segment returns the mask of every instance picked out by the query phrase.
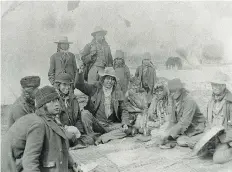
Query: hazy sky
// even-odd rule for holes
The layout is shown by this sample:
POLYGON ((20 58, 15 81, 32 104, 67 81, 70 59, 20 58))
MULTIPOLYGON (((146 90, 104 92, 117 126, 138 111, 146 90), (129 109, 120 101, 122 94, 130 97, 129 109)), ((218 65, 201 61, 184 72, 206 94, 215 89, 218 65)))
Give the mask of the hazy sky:
MULTIPOLYGON (((15 100, 13 93, 20 96, 20 88, 19 81, 22 76, 38 74, 42 79, 42 85, 48 84, 47 73, 49 65, 49 58, 56 50, 56 46, 53 42, 57 40, 59 35, 66 35, 75 43, 71 45, 70 51, 76 53, 82 49, 92 39, 91 34, 95 26, 99 25, 108 31, 106 38, 111 47, 113 56, 117 48, 132 53, 142 53, 148 51, 152 53, 159 53, 165 56, 174 54, 176 48, 181 47, 185 48, 194 53, 192 54, 198 55, 204 45, 216 42, 221 41, 224 46, 224 59, 231 60, 232 53, 232 2, 173 2, 129 2, 101 2, 81 1, 78 8, 72 12, 67 12, 67 2, 24 2, 13 11, 2 18, 2 52, 1 56, 2 64, 2 102, 11 103, 15 100), (117 16, 119 15, 131 22, 131 27, 126 27, 124 21, 117 16)), ((2 2, 2 14, 9 6, 11 2, 2 2)))

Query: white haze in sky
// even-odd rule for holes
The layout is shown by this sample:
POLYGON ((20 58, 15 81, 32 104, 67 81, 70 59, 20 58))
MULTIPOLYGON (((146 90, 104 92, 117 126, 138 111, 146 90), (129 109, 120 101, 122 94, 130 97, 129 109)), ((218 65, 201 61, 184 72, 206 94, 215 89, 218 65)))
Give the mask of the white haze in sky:
MULTIPOLYGON (((22 77, 29 75, 39 75, 41 78, 41 86, 49 84, 47 74, 49 66, 49 58, 56 50, 56 46, 53 42, 57 40, 60 35, 67 35, 72 43, 70 51, 77 54, 92 39, 91 34, 95 26, 99 25, 108 31, 106 38, 111 47, 113 57, 116 49, 122 49, 130 54, 137 53, 142 53, 148 51, 159 55, 165 58, 175 54, 175 49, 181 47, 188 50, 191 54, 193 61, 197 59, 196 56, 200 56, 202 48, 205 44, 209 44, 219 41, 224 45, 224 58, 227 62, 232 60, 232 36, 231 32, 232 28, 232 2, 160 2, 121 2, 101 2, 81 1, 78 8, 72 12, 67 12, 67 2, 24 2, 13 11, 10 12, 2 18, 2 35, 1 40, 2 45, 1 49, 2 85, 1 95, 2 103, 6 104, 11 103, 15 100, 15 96, 19 96, 21 90, 19 82, 22 77), (119 15, 131 22, 131 27, 128 28, 118 16, 119 15)), ((13 2, 2 2, 2 14, 9 6, 13 2)))

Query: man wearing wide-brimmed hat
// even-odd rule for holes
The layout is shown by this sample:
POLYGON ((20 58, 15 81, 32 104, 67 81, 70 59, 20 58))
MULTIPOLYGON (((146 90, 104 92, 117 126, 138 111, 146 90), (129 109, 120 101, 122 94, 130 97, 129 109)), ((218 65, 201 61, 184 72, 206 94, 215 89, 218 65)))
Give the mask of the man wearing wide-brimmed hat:
POLYGON ((128 67, 125 63, 125 59, 124 52, 120 50, 116 50, 114 62, 114 66, 113 64, 116 74, 116 75, 119 81, 119 86, 120 84, 123 94, 125 95, 128 89, 128 87, 130 79, 130 71, 128 67))
POLYGON ((105 38, 106 33, 107 35, 107 31, 103 29, 99 26, 97 26, 94 30, 94 31, 91 35, 94 37, 91 43, 87 44, 81 54, 81 58, 84 64, 84 79, 89 83, 91 84, 99 80, 99 74, 97 74, 101 71, 104 71, 105 67, 108 67, 113 66, 113 61, 111 53, 110 47, 106 41, 105 38))
POLYGON ((140 66, 136 69, 135 76, 139 78, 141 82, 141 87, 145 89, 147 91, 148 95, 148 103, 151 103, 153 91, 153 88, 156 81, 156 72, 154 67, 151 62, 151 57, 150 53, 146 52, 143 56, 142 65, 140 66))
MULTIPOLYGON (((58 42, 54 42, 57 44, 57 52, 50 57, 50 67, 48 73, 48 78, 51 84, 56 87, 55 84, 55 80, 58 74, 59 75, 61 73, 67 73, 70 75, 71 75, 73 82, 76 74, 77 67, 75 57, 75 55, 67 50, 69 50, 69 45, 73 43, 71 42, 69 42, 67 37, 65 36, 64 36, 60 38, 58 42)), ((73 87, 72 88, 73 90, 73 87)))
POLYGON ((224 163, 228 161, 232 160, 232 95, 230 91, 226 88, 226 84, 231 81, 230 77, 226 74, 220 71, 216 71, 213 77, 210 82, 212 87, 212 91, 213 93, 211 99, 208 104, 207 109, 207 126, 206 131, 209 131, 212 127, 217 126, 224 126, 225 130, 224 134, 220 134, 217 138, 214 138, 218 141, 214 143, 213 147, 216 147, 215 151, 213 155, 213 161, 216 163, 224 163))
POLYGON ((15 122, 8 131, 6 135, 2 144, 2 157, 4 157, 2 160, 2 171, 18 172, 21 171, 33 172, 37 171, 44 172, 52 172, 56 171, 59 172, 78 171, 77 164, 74 162, 69 153, 69 145, 67 137, 64 130, 55 119, 56 115, 60 114, 60 109, 59 96, 57 92, 53 87, 49 86, 45 86, 37 91, 35 96, 36 104, 36 109, 35 113, 31 113, 22 117, 15 122))
POLYGON ((192 144, 196 143, 199 139, 205 128, 205 118, 201 112, 196 102, 195 101, 188 93, 180 79, 176 78, 175 79, 169 80, 168 83, 168 87, 170 94, 170 95, 173 100, 171 104, 172 109, 170 111, 170 116, 168 129, 165 131, 162 137, 163 144, 171 139, 176 139, 178 145, 181 146, 190 146, 190 144, 192 144))
POLYGON ((8 118, 8 127, 10 128, 16 120, 27 114, 32 113, 35 111, 35 94, 38 89, 38 88, 40 85, 40 77, 38 76, 26 76, 20 80, 20 82, 22 89, 22 93, 20 97, 14 102, 9 111, 8 118))
POLYGON ((89 100, 87 106, 84 108, 88 110, 93 114, 86 115, 82 115, 82 120, 85 130, 87 134, 100 133, 105 135, 100 136, 100 141, 104 143, 110 140, 124 137, 127 135, 121 130, 125 129, 126 130, 130 124, 129 119, 129 115, 124 103, 124 96, 123 96, 119 86, 117 84, 115 71, 114 71, 113 67, 106 67, 103 73, 99 73, 101 77, 100 81, 93 84, 89 84, 84 82, 83 70, 80 68, 77 74, 75 83, 75 87, 81 91, 85 94, 89 96, 89 100))

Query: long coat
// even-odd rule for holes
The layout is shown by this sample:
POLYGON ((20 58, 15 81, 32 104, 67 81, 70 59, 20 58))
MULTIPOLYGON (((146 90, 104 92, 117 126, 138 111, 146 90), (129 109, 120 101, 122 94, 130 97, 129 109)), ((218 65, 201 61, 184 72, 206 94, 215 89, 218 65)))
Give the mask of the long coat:
MULTIPOLYGON (((156 81, 156 73, 155 68, 151 65, 149 65, 148 68, 147 73, 148 71, 149 79, 150 80, 146 81, 148 84, 149 89, 148 96, 148 102, 150 103, 152 99, 153 89, 154 86, 156 81)), ((141 87, 142 87, 143 79, 143 65, 140 66, 136 69, 135 76, 139 78, 141 83, 141 87)))
POLYGON ((120 84, 123 94, 125 95, 128 89, 128 87, 130 79, 130 71, 127 65, 125 65, 121 68, 115 68, 116 75, 119 81, 119 86, 120 84))
POLYGON ((34 113, 35 109, 35 106, 33 105, 28 104, 25 100, 23 96, 20 96, 11 106, 9 111, 8 118, 8 128, 9 128, 13 125, 15 121, 24 116, 27 114, 34 113))
POLYGON ((44 111, 40 109, 35 113, 26 115, 18 120, 8 131, 4 140, 2 147, 2 166, 2 172, 17 172, 22 170, 24 172, 68 172, 68 167, 70 167, 74 164, 73 160, 69 154, 68 149, 69 148, 68 141, 63 130, 50 118, 46 116, 44 111))
POLYGON ((73 53, 69 52, 65 55, 65 59, 62 58, 62 57, 64 54, 64 52, 58 52, 54 54, 50 57, 50 67, 48 73, 48 78, 51 84, 54 85, 55 80, 56 76, 60 74, 61 73, 66 73, 70 74, 74 81, 76 73, 77 68, 76 64, 75 55, 73 53))
POLYGON ((190 137, 201 133, 203 132, 205 128, 205 124, 206 120, 202 113, 201 113, 199 108, 196 102, 187 93, 182 93, 181 97, 180 98, 180 106, 179 110, 175 110, 175 108, 173 108, 173 112, 170 115, 170 124, 169 128, 171 125, 170 133, 169 133, 173 138, 177 138, 180 135, 185 134, 190 137))
MULTIPOLYGON (((88 96, 89 96, 89 100, 86 107, 85 108, 90 111, 93 115, 94 117, 96 114, 101 101, 102 96, 104 93, 102 84, 99 82, 98 82, 94 84, 89 84, 84 82, 84 78, 83 73, 77 73, 75 81, 75 87, 88 96)), ((125 124, 130 125, 129 118, 129 114, 127 110, 124 102, 124 98, 121 91, 118 87, 116 87, 113 89, 112 96, 113 107, 114 113, 115 113, 118 120, 121 121, 122 124, 125 124)))
MULTIPOLYGON (((223 116, 223 121, 222 125, 226 128, 225 129, 226 132, 222 135, 220 137, 221 142, 225 143, 230 142, 232 142, 232 95, 230 91, 228 90, 226 90, 227 94, 226 92, 225 98, 226 102, 223 106, 222 108, 223 116), (228 122, 231 121, 231 123, 228 122)), ((207 120, 208 124, 211 124, 213 119, 212 113, 213 107, 212 107, 214 99, 212 98, 208 104, 207 109, 207 120)))

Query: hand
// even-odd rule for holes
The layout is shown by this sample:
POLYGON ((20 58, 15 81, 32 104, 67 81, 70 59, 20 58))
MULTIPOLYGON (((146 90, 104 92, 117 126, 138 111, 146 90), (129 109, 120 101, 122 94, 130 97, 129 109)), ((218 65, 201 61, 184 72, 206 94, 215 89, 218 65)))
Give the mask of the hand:
POLYGON ((74 165, 73 168, 74 172, 83 172, 82 168, 81 170, 81 165, 74 165))
POLYGON ((128 129, 128 127, 125 123, 122 127, 123 131, 129 130, 128 129))

